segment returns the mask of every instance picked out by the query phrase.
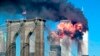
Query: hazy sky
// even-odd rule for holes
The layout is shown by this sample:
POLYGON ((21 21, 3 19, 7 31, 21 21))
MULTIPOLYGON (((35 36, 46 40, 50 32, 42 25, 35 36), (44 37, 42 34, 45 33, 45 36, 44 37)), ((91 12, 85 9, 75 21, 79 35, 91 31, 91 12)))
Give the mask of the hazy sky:
MULTIPOLYGON (((100 21, 99 23, 100 17, 100 0, 68 0, 73 4, 74 4, 75 7, 82 9, 84 14, 88 21, 89 29, 89 56, 94 56, 92 55, 99 56, 100 56, 100 51, 99 53, 100 49, 99 46, 100 48, 100 37, 99 39, 100 36, 100 32, 99 34, 100 30, 99 31, 100 27, 100 21)), ((0 12, 0 25, 6 24, 5 23, 5 19, 6 21, 7 17, 12 18, 11 15, 7 14, 4 12, 0 12)), ((48 47, 49 49, 49 46, 45 46, 47 49, 44 50, 47 51, 48 47)), ((16 16, 16 17, 20 17, 20 18, 23 16, 17 15, 16 16)), ((19 56, 19 53, 17 52, 17 56, 19 56)), ((55 27, 51 28, 53 29, 57 28, 55 27)), ((19 47, 17 47, 17 51, 19 49, 19 47)), ((19 42, 17 39, 18 44, 19 42)), ((47 55, 46 53, 44 54, 47 55)), ((52 23, 51 21, 50 23, 52 23)), ((16 38, 18 39, 20 38, 16 38)), ((45 41, 47 41, 46 39, 45 41)), ((46 44, 48 44, 47 42, 46 44)))

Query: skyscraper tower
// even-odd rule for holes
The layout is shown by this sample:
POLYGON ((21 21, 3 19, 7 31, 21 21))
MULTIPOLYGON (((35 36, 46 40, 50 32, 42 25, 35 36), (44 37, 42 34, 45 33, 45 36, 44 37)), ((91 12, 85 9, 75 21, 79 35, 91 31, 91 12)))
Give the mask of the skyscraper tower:
POLYGON ((83 34, 83 38, 82 49, 82 55, 85 56, 89 56, 88 51, 88 30, 85 32, 83 32, 84 36, 83 34))
POLYGON ((5 56, 5 43, 3 35, 3 33, 4 32, 0 31, 0 56, 5 56))
POLYGON ((57 34, 57 32, 53 31, 55 32, 51 32, 51 33, 48 37, 48 38, 50 45, 50 49, 49 56, 61 56, 61 50, 60 43, 60 39, 57 34))

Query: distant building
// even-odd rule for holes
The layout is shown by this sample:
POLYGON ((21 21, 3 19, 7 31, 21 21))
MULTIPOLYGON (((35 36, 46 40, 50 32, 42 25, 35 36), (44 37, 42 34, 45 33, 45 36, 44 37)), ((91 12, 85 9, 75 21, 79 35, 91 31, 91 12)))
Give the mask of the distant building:
POLYGON ((2 30, 1 32, 0 30, 0 56, 5 56, 5 42, 3 36, 4 38, 3 34, 2 30))
POLYGON ((82 50, 82 55, 85 56, 89 56, 88 53, 88 31, 84 32, 83 31, 83 35, 82 46, 81 44, 82 48, 81 46, 82 50))
POLYGON ((83 38, 82 40, 78 39, 76 40, 78 45, 78 56, 88 56, 88 31, 84 32, 83 33, 82 39, 83 38))
POLYGON ((57 55, 56 51, 50 51, 49 54, 49 56, 57 56, 57 55))
POLYGON ((34 56, 34 53, 30 53, 30 56, 34 56))
POLYGON ((52 32, 51 35, 48 36, 48 38, 50 45, 50 49, 49 56, 61 56, 61 48, 60 43, 60 39, 61 38, 57 37, 57 33, 56 32, 52 32))
POLYGON ((52 45, 51 44, 50 49, 49 55, 52 56, 61 56, 61 47, 57 45, 52 45))

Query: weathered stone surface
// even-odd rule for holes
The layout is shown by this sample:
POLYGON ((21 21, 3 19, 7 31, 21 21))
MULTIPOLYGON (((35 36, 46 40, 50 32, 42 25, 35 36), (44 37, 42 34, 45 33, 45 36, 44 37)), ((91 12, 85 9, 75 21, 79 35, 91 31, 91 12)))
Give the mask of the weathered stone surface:
POLYGON ((21 39, 21 49, 20 53, 21 51, 21 56, 30 56, 29 49, 29 44, 30 46, 29 41, 29 37, 33 34, 31 33, 35 33, 35 49, 34 47, 35 51, 33 56, 44 56, 44 41, 43 36, 44 38, 43 34, 44 22, 43 20, 37 20, 39 19, 35 20, 30 20, 16 21, 7 21, 8 30, 7 28, 8 32, 7 45, 6 49, 7 47, 6 56, 16 56, 16 43, 15 45, 16 36, 20 35, 21 39))

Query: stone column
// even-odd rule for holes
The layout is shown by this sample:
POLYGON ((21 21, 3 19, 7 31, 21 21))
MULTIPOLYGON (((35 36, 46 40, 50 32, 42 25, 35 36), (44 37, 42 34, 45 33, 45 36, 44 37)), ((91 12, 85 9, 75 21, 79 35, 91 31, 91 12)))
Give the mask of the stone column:
POLYGON ((32 21, 25 21, 27 20, 23 21, 21 31, 21 56, 30 56, 29 48, 29 44, 30 32, 33 33, 33 32, 35 28, 33 19, 32 21))
POLYGON ((16 56, 16 46, 15 42, 16 36, 18 32, 20 24, 21 23, 11 22, 13 21, 8 21, 7 24, 8 29, 6 30, 8 31, 7 36, 7 43, 6 47, 7 45, 6 50, 7 48, 6 52, 6 56, 16 56))
POLYGON ((29 30, 25 28, 29 27, 25 25, 26 21, 21 24, 23 24, 21 30, 21 56, 29 56, 29 38, 26 36, 28 36, 29 30))
POLYGON ((43 35, 44 31, 43 33, 44 29, 43 30, 44 26, 44 21, 42 20, 37 20, 35 24, 36 24, 35 35, 36 33, 36 36, 35 40, 36 38, 35 43, 35 51, 34 56, 44 56, 44 37, 43 39, 44 36, 43 35))

